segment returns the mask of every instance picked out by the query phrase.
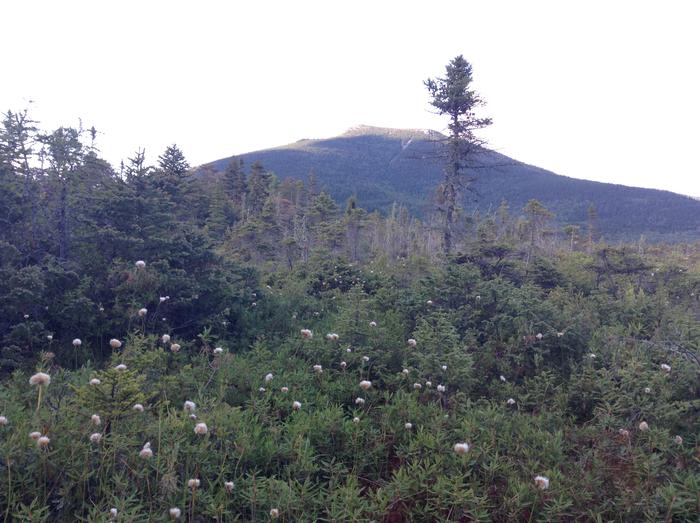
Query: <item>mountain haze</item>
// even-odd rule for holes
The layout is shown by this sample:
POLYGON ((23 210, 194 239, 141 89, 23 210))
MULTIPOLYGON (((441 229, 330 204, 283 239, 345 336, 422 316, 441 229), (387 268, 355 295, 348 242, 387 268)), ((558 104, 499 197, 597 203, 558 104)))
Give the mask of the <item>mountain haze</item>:
MULTIPOLYGON (((430 210, 432 197, 442 175, 442 167, 439 159, 441 134, 435 131, 416 129, 392 129, 359 125, 336 137, 325 139, 303 139, 291 144, 239 155, 248 166, 257 161, 280 178, 293 177, 306 180, 312 171, 320 185, 340 202, 353 195, 357 196, 360 205, 370 210, 387 211, 393 203, 404 205, 417 215, 423 215, 430 210)), ((637 239, 642 235, 652 240, 692 240, 700 238, 700 200, 666 191, 630 187, 571 178, 520 162, 493 151, 485 150, 477 159, 478 167, 470 173, 475 179, 471 191, 464 196, 463 205, 467 212, 494 212, 505 199, 512 214, 519 214, 529 199, 537 199, 555 214, 558 224, 586 224, 589 205, 593 204, 597 212, 599 232, 607 239, 637 239)), ((225 169, 231 158, 224 158, 203 166, 203 170, 218 172, 225 169)))

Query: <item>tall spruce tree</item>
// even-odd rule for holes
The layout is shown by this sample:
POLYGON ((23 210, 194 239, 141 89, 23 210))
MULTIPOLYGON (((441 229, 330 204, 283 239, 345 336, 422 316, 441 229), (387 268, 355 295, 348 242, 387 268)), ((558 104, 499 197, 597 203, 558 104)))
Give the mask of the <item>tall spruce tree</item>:
POLYGON ((446 67, 446 74, 444 78, 429 79, 424 82, 432 98, 430 104, 437 109, 438 114, 448 116, 450 120, 448 125, 449 135, 446 141, 444 176, 437 194, 438 210, 444 214, 443 231, 443 247, 446 254, 451 252, 453 245, 453 229, 460 191, 471 181, 465 174, 471 168, 475 167, 476 157, 485 143, 473 133, 491 124, 491 118, 478 118, 473 111, 484 103, 477 93, 470 89, 472 78, 472 66, 460 55, 453 59, 446 67))

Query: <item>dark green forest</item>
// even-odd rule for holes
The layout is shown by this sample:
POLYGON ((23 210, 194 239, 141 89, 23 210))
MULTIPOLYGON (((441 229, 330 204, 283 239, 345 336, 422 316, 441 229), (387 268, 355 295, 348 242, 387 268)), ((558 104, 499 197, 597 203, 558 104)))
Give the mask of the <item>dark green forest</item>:
POLYGON ((279 178, 264 164, 231 159, 217 175, 196 173, 178 146, 168 147, 151 165, 142 149, 118 167, 101 159, 96 129, 42 130, 26 111, 5 113, 0 132, 0 514, 4 521, 193 521, 521 522, 698 521, 700 506, 700 244, 606 243, 595 207, 564 229, 555 210, 534 198, 517 207, 504 201, 487 213, 458 209, 451 253, 444 255, 437 218, 398 201, 384 213, 364 208, 364 192, 336 201, 315 175, 279 178))

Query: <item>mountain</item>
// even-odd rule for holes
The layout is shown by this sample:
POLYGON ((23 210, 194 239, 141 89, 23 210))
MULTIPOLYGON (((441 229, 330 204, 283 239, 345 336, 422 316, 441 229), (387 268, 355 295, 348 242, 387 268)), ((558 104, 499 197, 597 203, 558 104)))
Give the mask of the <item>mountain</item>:
MULTIPOLYGON (((430 208, 430 201, 441 178, 442 169, 439 157, 442 146, 439 140, 445 137, 436 131, 413 129, 393 129, 365 126, 358 126, 337 137, 325 139, 304 139, 289 145, 238 155, 248 166, 257 161, 280 178, 293 177, 306 180, 313 171, 319 183, 340 203, 352 195, 357 196, 359 204, 368 209, 386 212, 394 202, 404 205, 417 215, 424 215, 430 208)), ((586 224, 589 205, 593 204, 597 212, 599 232, 608 240, 637 239, 642 235, 651 240, 700 240, 700 200, 665 191, 630 187, 571 178, 520 162, 485 148, 477 157, 478 167, 471 172, 475 180, 469 193, 464 196, 463 206, 469 212, 494 212, 504 199, 508 203, 512 214, 518 214, 529 199, 537 199, 554 213, 559 224, 586 224)), ((203 166, 200 171, 218 172, 224 169, 232 158, 224 158, 203 166)))

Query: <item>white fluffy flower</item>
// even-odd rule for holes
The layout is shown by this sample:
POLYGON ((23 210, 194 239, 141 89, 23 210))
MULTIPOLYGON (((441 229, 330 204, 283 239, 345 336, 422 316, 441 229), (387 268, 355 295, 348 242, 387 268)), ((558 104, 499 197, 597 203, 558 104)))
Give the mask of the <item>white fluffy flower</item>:
POLYGON ((0 426, 5 426, 8 424, 8 420, 6 416, 2 415, 4 416, 0 416, 0 426))
POLYGON ((139 317, 143 317, 147 315, 148 311, 146 308, 142 308, 138 310, 138 315, 139 317))
POLYGON ((109 344, 112 349, 118 349, 122 346, 122 342, 119 340, 115 338, 114 338, 109 341, 109 344))
POLYGON ((651 393, 651 388, 649 387, 645 387, 644 390, 644 392, 648 394, 651 393))
POLYGON ((411 347, 415 347, 417 346, 417 342, 415 339, 411 338, 407 340, 407 344, 411 347))
POLYGON ((441 393, 444 393, 446 391, 446 387, 443 385, 441 384, 437 386, 437 391, 441 393))
POLYGON ((53 339, 53 335, 50 334, 46 336, 46 337, 48 341, 52 341, 53 339))
POLYGON ((139 269, 141 269, 145 268, 146 264, 145 261, 141 260, 139 260, 135 262, 135 266, 139 269))
POLYGON ((618 431, 618 433, 621 437, 626 439, 629 438, 629 432, 627 429, 621 428, 618 431))
POLYGON ((48 436, 42 435, 44 436, 40 436, 37 440, 37 445, 41 448, 46 448, 50 443, 50 439, 48 436))
POLYGON ((638 427, 640 431, 645 432, 649 430, 649 426, 647 422, 645 421, 641 421, 638 427))
POLYGON ((81 339, 77 338, 76 338, 72 341, 72 345, 75 347, 81 346, 82 342, 81 339))
POLYGON ((168 512, 171 519, 179 519, 181 515, 181 509, 177 507, 171 507, 168 512))
POLYGON ((144 410, 143 404, 137 403, 133 405, 132 409, 137 412, 143 412, 144 410))
POLYGON ((506 405, 512 406, 516 404, 516 402, 513 398, 509 398, 506 403, 508 404, 506 405))
POLYGON ((546 490, 549 488, 549 484, 550 480, 546 476, 534 476, 534 480, 536 487, 542 490, 546 490))
POLYGON ((465 454, 470 450, 470 446, 469 444, 465 442, 460 442, 462 443, 456 443, 453 448, 454 452, 460 455, 464 455, 465 454))
POLYGON ((328 339, 330 341, 338 341, 339 337, 340 336, 336 333, 329 333, 327 334, 326 335, 326 339, 328 339))
POLYGON ((369 362, 370 358, 367 356, 363 356, 362 359, 364 363, 369 362))
POLYGON ((37 386, 49 386, 51 379, 48 374, 42 372, 38 372, 30 377, 29 381, 30 385, 37 386))
POLYGON ((171 336, 167 334, 163 334, 161 338, 162 343, 165 344, 169 342, 170 342, 171 336))
POLYGON ((404 368, 402 371, 402 373, 406 376, 408 376, 410 372, 409 369, 404 368))
POLYGON ((499 377, 500 381, 505 382, 507 381, 504 375, 500 375, 499 377))
POLYGON ((120 364, 115 367, 115 370, 122 372, 127 370, 127 366, 124 364, 120 364))
POLYGON ((441 367, 442 371, 446 371, 447 369, 447 365, 442 365, 441 367))
POLYGON ((298 401, 294 401, 292 405, 292 407, 294 410, 298 410, 301 409, 302 404, 298 401))
POLYGON ((192 401, 188 400, 186 400, 183 407, 185 411, 190 412, 194 412, 196 409, 196 403, 192 401))
POLYGON ((671 371, 671 366, 667 364, 663 363, 665 364, 661 364, 660 367, 663 371, 668 373, 669 372, 671 371))
POLYGON ((340 365, 341 369, 345 369, 347 367, 347 363, 345 361, 341 361, 340 365))
POLYGON ((181 345, 176 343, 172 343, 170 347, 171 352, 176 353, 180 351, 181 347, 181 345))
POLYGON ((361 388, 364 390, 369 390, 372 386, 372 382, 368 380, 361 380, 359 384, 360 388, 361 388))
POLYGON ((259 387, 259 389, 258 389, 260 393, 262 393, 266 392, 266 388, 264 387, 259 387))
POLYGON ((421 384, 416 382, 416 383, 413 384, 413 388, 416 390, 418 390, 422 389, 422 385, 421 384))
POLYGON ((101 384, 101 382, 100 380, 96 378, 92 378, 89 382, 90 385, 92 386, 96 386, 101 384))
POLYGON ((232 481, 225 481, 224 484, 225 489, 227 492, 228 493, 232 493, 234 489, 234 482, 232 481))
POLYGON ((110 512, 110 515, 111 519, 115 519, 116 518, 118 514, 118 510, 115 508, 111 508, 109 512, 110 512))
POLYGON ((282 388, 280 389, 282 393, 287 393, 289 392, 289 388, 285 386, 282 386, 284 387, 280 387, 282 388))
POLYGON ((412 423, 408 422, 403 426, 408 430, 411 430, 413 426, 412 427, 412 423))
POLYGON ((101 419, 99 415, 95 414, 94 413, 91 417, 91 421, 93 425, 98 426, 101 424, 101 419))
POLYGON ((313 337, 313 333, 311 330, 307 329, 301 329, 301 334, 304 339, 310 339, 313 337))
POLYGON ((276 508, 272 508, 269 513, 271 518, 275 519, 279 518, 280 513, 278 509, 276 508))
POLYGON ((360 422, 360 418, 358 417, 354 417, 352 421, 354 422, 352 423, 358 423, 360 422))
POLYGON ((206 435, 208 432, 208 428, 206 424, 206 423, 201 422, 203 423, 197 423, 194 429, 195 434, 200 435, 206 435))
POLYGON ((370 327, 376 327, 377 325, 378 324, 374 321, 371 321, 369 324, 370 327))
POLYGON ((36 431, 32 432, 30 432, 29 435, 30 439, 36 441, 41 437, 41 433, 36 431))
POLYGON ((199 487, 201 483, 199 479, 194 478, 188 480, 187 484, 189 488, 194 489, 199 487))
POLYGON ((542 333, 538 333, 537 332, 536 337, 538 340, 542 340, 544 336, 543 335, 542 333))
POLYGON ((151 458, 153 455, 153 451, 152 451, 150 442, 146 442, 139 453, 139 454, 141 458, 146 459, 151 458))
POLYGON ((89 438, 91 442, 96 444, 101 442, 102 436, 102 435, 103 434, 95 432, 97 433, 92 433, 89 438))
POLYGON ((265 377, 264 379, 265 383, 268 383, 272 381, 274 377, 272 373, 268 373, 265 377))
POLYGON ((427 300, 426 303, 427 305, 431 306, 433 305, 433 301, 431 300, 427 300))
POLYGON ((363 398, 359 397, 358 396, 355 400, 355 404, 359 406, 361 406, 365 404, 365 400, 363 398))
POLYGON ((219 355, 223 353, 223 348, 221 347, 216 347, 213 352, 214 354, 219 355))
POLYGON ((432 386, 432 382, 427 380, 425 384, 427 388, 431 388, 432 386))
POLYGON ((675 443, 679 445, 682 445, 683 443, 683 439, 680 435, 676 435, 674 438, 675 443))
POLYGON ((322 373, 323 370, 321 365, 317 364, 313 366, 314 373, 315 372, 319 374, 322 373))

